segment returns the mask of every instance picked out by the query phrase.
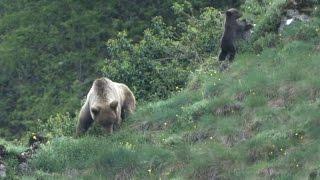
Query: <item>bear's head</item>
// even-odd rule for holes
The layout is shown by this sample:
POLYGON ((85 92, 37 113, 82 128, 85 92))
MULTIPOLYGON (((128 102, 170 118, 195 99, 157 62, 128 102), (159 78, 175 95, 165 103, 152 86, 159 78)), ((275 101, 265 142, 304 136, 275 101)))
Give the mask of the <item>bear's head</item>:
POLYGON ((92 107, 90 109, 91 116, 93 120, 102 126, 110 133, 112 133, 113 129, 113 124, 116 124, 118 120, 117 113, 118 101, 113 101, 110 103, 99 103, 92 105, 92 107))
POLYGON ((229 9, 226 11, 226 17, 229 19, 235 19, 235 20, 240 18, 242 15, 237 9, 233 8, 229 9))

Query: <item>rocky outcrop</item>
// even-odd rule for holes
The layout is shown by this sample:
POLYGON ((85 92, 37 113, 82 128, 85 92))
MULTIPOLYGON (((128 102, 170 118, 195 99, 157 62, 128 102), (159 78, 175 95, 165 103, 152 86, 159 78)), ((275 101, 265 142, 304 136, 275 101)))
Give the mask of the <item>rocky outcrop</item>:
POLYGON ((282 32, 285 27, 290 25, 294 22, 297 21, 308 22, 310 19, 311 18, 307 15, 301 12, 297 9, 289 9, 285 12, 287 13, 283 16, 282 16, 280 25, 278 29, 279 34, 281 32, 282 32))

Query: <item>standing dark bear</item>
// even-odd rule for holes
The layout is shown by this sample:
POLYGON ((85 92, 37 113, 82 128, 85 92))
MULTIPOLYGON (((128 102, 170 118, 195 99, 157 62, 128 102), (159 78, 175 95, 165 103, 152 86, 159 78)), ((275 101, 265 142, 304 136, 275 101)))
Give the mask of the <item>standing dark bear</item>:
POLYGON ((82 107, 79 115, 79 119, 76 132, 77 136, 78 136, 86 132, 93 122, 97 123, 104 127, 107 131, 112 134, 114 125, 120 125, 123 118, 132 113, 135 109, 135 105, 136 101, 134 96, 130 89, 124 84, 114 82, 107 78, 101 78, 95 80, 87 96, 86 102, 82 107))
POLYGON ((225 27, 223 35, 221 39, 221 43, 220 48, 221 46, 221 51, 219 55, 219 61, 224 61, 229 54, 229 61, 233 61, 234 58, 236 53, 236 49, 234 44, 236 39, 242 36, 245 32, 250 30, 253 26, 250 24, 245 21, 247 20, 243 20, 239 22, 238 19, 243 15, 236 9, 232 8, 228 10, 227 10, 225 14, 226 14, 225 23, 225 27))

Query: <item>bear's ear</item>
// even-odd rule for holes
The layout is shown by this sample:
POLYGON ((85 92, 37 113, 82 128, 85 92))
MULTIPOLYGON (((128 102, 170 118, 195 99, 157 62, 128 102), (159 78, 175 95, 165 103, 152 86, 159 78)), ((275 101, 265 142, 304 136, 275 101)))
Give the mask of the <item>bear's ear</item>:
POLYGON ((91 111, 94 115, 96 115, 100 112, 100 108, 98 107, 93 107, 92 106, 91 111))
POLYGON ((114 101, 110 103, 110 105, 111 109, 116 110, 118 105, 118 101, 114 101))

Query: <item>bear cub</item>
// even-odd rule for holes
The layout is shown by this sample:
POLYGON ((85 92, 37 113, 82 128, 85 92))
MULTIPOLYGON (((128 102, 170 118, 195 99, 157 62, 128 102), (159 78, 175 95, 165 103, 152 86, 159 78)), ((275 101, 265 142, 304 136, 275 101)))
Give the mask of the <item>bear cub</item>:
POLYGON ((249 23, 245 20, 238 21, 238 20, 242 15, 237 9, 232 8, 228 10, 227 10, 225 14, 226 15, 225 20, 224 29, 225 27, 220 43, 221 51, 219 55, 219 61, 224 61, 228 55, 229 57, 229 61, 233 61, 234 58, 236 53, 235 42, 235 40, 241 37, 243 38, 246 33, 247 32, 252 28, 253 28, 252 24, 249 23))

